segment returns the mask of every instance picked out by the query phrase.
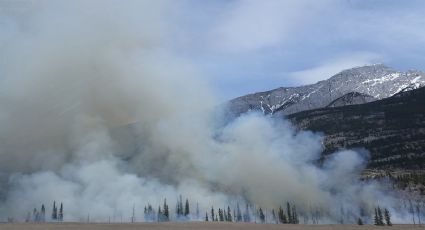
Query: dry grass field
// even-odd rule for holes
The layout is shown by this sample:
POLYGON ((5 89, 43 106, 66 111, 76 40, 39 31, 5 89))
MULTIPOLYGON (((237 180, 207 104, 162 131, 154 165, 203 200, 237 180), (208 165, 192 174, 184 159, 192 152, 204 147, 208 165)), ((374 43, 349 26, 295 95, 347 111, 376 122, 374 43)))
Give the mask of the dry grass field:
POLYGON ((189 230, 193 229, 210 230, 255 230, 259 229, 270 230, 305 230, 303 229, 312 230, 340 230, 381 229, 396 230, 425 229, 425 225, 420 226, 418 225, 395 225, 391 227, 367 225, 360 226, 356 225, 301 225, 303 224, 295 225, 257 224, 235 223, 212 223, 198 222, 178 223, 174 223, 147 223, 125 224, 101 224, 69 223, 52 223, 36 224, 30 223, 0 224, 0 230, 78 230, 116 230, 114 229, 123 230, 142 230, 146 229, 159 230, 189 230))

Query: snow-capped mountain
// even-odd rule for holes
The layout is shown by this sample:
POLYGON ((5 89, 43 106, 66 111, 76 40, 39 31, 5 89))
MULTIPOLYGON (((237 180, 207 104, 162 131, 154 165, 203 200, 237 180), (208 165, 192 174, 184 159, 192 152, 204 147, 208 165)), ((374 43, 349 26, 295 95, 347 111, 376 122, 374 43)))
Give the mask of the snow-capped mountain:
MULTIPOLYGON (((326 107, 336 100, 350 93, 358 93, 366 96, 365 102, 386 98, 405 90, 415 89, 425 85, 425 73, 413 70, 405 72, 397 71, 382 64, 376 64, 345 70, 339 73, 326 80, 320 81, 314 84, 297 87, 282 87, 269 91, 256 93, 243 96, 234 99, 229 102, 228 107, 231 113, 236 116, 251 110, 256 110, 261 111, 265 114, 272 114, 281 113, 287 115, 302 111, 326 107)), ((360 103, 357 100, 356 104, 360 103)))

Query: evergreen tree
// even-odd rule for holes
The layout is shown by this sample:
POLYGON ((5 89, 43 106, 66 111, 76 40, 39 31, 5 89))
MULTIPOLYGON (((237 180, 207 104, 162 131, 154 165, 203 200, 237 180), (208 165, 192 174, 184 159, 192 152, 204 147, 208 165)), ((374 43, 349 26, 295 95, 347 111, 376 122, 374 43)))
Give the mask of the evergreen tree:
POLYGON ((261 223, 265 223, 265 216, 262 209, 260 207, 259 212, 259 216, 261 223))
POLYGON ((279 220, 279 222, 283 224, 287 224, 288 223, 288 219, 286 217, 285 212, 284 214, 283 209, 281 205, 279 208, 278 214, 279 220))
POLYGON ((388 226, 392 226, 392 224, 390 218, 391 217, 389 212, 385 207, 384 214, 386 223, 388 226))
POLYGON ((284 220, 284 213, 282 207, 280 206, 278 210, 278 219, 279 223, 285 223, 284 220))
POLYGON ((197 201, 196 206, 196 219, 199 220, 200 218, 200 212, 199 208, 199 204, 197 201))
POLYGON ((272 222, 275 222, 277 225, 278 222, 276 214, 274 209, 272 209, 272 222))
POLYGON ((382 212, 379 206, 378 207, 377 211, 378 213, 378 225, 384 225, 383 217, 382 212))
POLYGON ((185 211, 183 206, 182 195, 180 195, 178 200, 177 202, 176 209, 176 213, 178 218, 184 215, 184 211, 185 211))
POLYGON ((378 208, 375 208, 374 221, 375 226, 376 225, 380 225, 379 222, 378 214, 377 209, 378 208))
POLYGON ((169 221, 169 210, 168 206, 166 202, 166 199, 164 199, 163 210, 164 221, 169 221))
POLYGON ((292 208, 292 224, 298 224, 299 222, 298 216, 295 205, 293 205, 292 208))
POLYGON ((186 199, 185 205, 184 216, 186 216, 186 217, 190 214, 189 203, 188 199, 186 199))
POLYGON ((55 201, 54 201, 53 205, 52 216, 52 220, 57 220, 58 215, 57 214, 57 209, 55 201))
POLYGON ((180 195, 179 200, 179 208, 180 206, 179 212, 179 216, 182 216, 184 214, 183 205, 182 199, 182 195, 180 195))
POLYGON ((221 210, 220 207, 218 213, 219 217, 219 221, 224 221, 223 210, 221 210))
POLYGON ((205 217, 205 221, 208 222, 209 221, 208 218, 208 213, 206 211, 205 217))
POLYGON ((59 221, 63 221, 63 203, 61 203, 60 206, 60 208, 58 216, 59 221))
POLYGON ((241 211, 239 205, 239 203, 237 203, 237 209, 235 218, 237 222, 241 222, 242 220, 242 216, 241 211))
POLYGON ((224 221, 228 222, 226 221, 228 221, 227 217, 227 213, 225 207, 223 210, 223 215, 224 221))
POLYGON ((33 220, 34 222, 38 222, 38 215, 39 215, 37 210, 35 207, 33 210, 33 220))
POLYGON ((41 209, 40 221, 45 222, 45 207, 43 203, 41 209))
POLYGON ((363 222, 361 218, 359 217, 357 221, 358 226, 359 225, 363 225, 363 222))
POLYGON ((150 204, 148 204, 148 207, 145 207, 144 212, 144 217, 145 221, 155 221, 155 215, 156 215, 154 210, 150 204))
POLYGON ((287 218, 288 218, 287 222, 289 223, 293 223, 293 221, 291 211, 291 207, 288 201, 287 204, 287 218))
POLYGON ((212 206, 211 211, 211 217, 212 221, 215 221, 215 216, 214 209, 212 206))
POLYGON ((249 206, 247 203, 246 206, 245 212, 243 216, 244 222, 249 222, 251 221, 250 217, 249 206))
POLYGON ((231 210, 229 206, 228 205, 227 214, 227 220, 228 222, 232 222, 233 221, 231 213, 231 210))
POLYGON ((162 215, 163 217, 163 214, 161 210, 161 209, 160 205, 158 208, 157 219, 158 222, 162 222, 163 220, 162 215))
POLYGON ((147 208, 145 205, 144 210, 144 219, 146 222, 147 218, 147 208))

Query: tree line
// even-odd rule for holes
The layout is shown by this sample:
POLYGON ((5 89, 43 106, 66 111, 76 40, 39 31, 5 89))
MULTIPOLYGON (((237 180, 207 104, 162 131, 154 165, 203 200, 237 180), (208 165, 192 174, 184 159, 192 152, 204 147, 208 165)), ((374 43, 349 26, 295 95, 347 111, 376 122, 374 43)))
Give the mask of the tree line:
MULTIPOLYGON (((175 208, 172 213, 166 199, 156 208, 150 204, 144 207, 144 221, 155 222, 180 221, 185 221, 194 220, 210 222, 246 222, 265 223, 288 224, 300 224, 300 216, 303 218, 304 223, 308 223, 319 224, 319 219, 323 216, 327 216, 326 211, 318 209, 311 209, 309 213, 304 211, 299 215, 296 205, 293 203, 287 202, 276 209, 267 209, 248 203, 244 203, 243 209, 238 202, 232 209, 230 205, 216 208, 212 206, 201 215, 198 202, 192 207, 188 198, 184 199, 180 194, 175 204, 175 208), (192 210, 194 207, 197 209, 192 210)), ((341 218, 340 223, 343 224, 345 220, 351 223, 364 224, 364 219, 367 223, 371 222, 379 226, 385 225, 392 226, 391 215, 388 209, 377 206, 371 214, 363 211, 360 217, 356 217, 351 214, 349 219, 346 212, 341 207, 341 218)), ((40 209, 34 208, 32 212, 28 212, 25 222, 37 222, 56 221, 60 222, 64 220, 64 206, 62 202, 60 204, 54 201, 51 210, 51 215, 46 214, 46 207, 43 203, 40 209)), ((131 217, 130 222, 136 222, 135 205, 133 205, 133 211, 131 217)), ((88 215, 87 222, 89 222, 89 217, 88 215)))
MULTIPOLYGON (((28 212, 26 217, 25 222, 46 222, 47 218, 46 217, 46 209, 44 204, 42 204, 40 209, 34 208, 32 212, 28 212)), ((60 204, 59 210, 56 204, 56 200, 55 202, 54 200, 52 208, 51 219, 49 220, 56 221, 63 221, 64 215, 64 207, 62 201, 60 204)))

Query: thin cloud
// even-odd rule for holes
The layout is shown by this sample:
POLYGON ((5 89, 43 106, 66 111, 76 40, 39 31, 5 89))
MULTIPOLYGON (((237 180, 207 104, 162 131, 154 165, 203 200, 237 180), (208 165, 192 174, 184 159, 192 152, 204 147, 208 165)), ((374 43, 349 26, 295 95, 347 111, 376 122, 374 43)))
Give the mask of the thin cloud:
POLYGON ((372 53, 358 53, 347 56, 344 56, 333 60, 329 60, 311 68, 293 72, 289 73, 289 77, 293 79, 293 81, 297 82, 301 84, 312 84, 317 82, 321 80, 324 80, 336 74, 342 70, 358 66, 362 66, 371 64, 375 64, 381 58, 380 55, 372 53))

